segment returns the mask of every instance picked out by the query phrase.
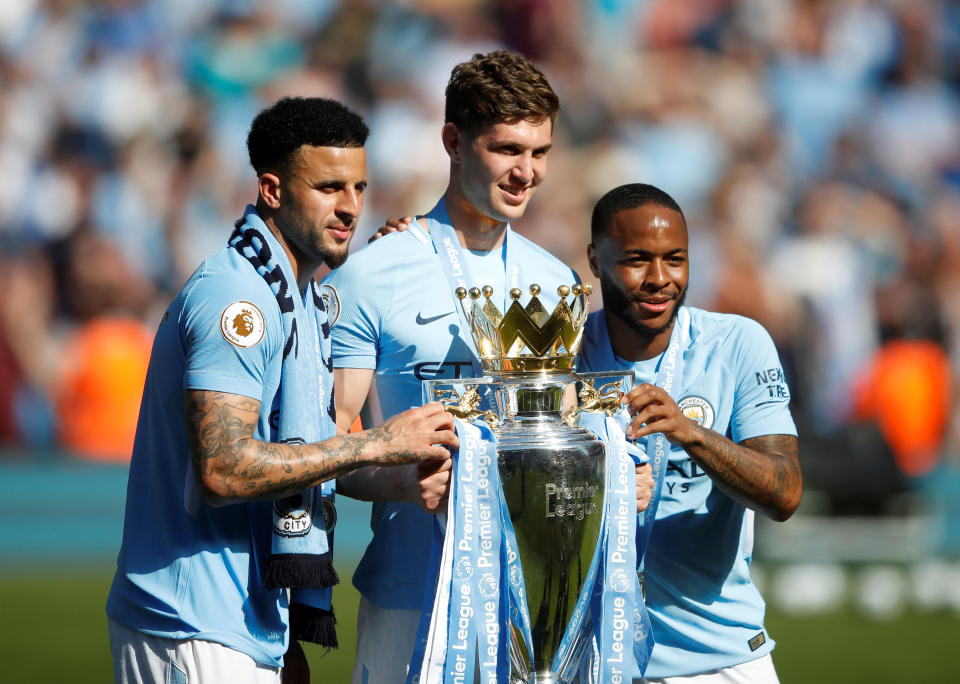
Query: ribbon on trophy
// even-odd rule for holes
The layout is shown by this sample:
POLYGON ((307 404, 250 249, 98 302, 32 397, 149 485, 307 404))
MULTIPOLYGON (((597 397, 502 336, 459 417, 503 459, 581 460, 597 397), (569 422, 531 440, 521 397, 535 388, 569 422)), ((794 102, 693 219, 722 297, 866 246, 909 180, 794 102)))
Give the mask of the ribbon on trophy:
POLYGON ((494 438, 488 426, 480 421, 471 423, 456 419, 456 428, 462 445, 456 454, 445 524, 438 520, 435 526, 431 557, 436 590, 432 599, 427 591, 411 667, 406 681, 410 684, 472 682, 478 665, 482 682, 509 681, 508 645, 501 635, 506 634, 507 596, 502 590, 508 583, 502 522, 507 516, 500 491, 494 438))
MULTIPOLYGON (((583 337, 590 285, 558 286, 559 301, 550 315, 539 301, 540 285, 530 284, 531 299, 525 307, 518 304, 519 288, 510 291, 511 304, 502 313, 491 300, 494 290, 490 285, 469 288, 457 279, 458 247, 440 224, 430 226, 435 245, 462 309, 464 326, 472 335, 483 377, 424 383, 425 400, 438 397, 455 417, 460 439, 445 516, 436 516, 430 563, 432 568, 407 683, 532 681, 548 679, 563 684, 629 681, 642 674, 654 645, 637 572, 645 543, 636 509, 636 463, 645 461, 647 454, 625 439, 623 428, 630 418, 619 402, 621 394, 587 383, 576 394, 580 403, 570 407, 576 376, 570 373, 583 337), (479 407, 484 394, 496 398, 497 411, 479 407)), ((659 450, 657 468, 666 468, 666 447, 654 439, 644 443, 659 450)), ((679 362, 676 345, 670 342, 671 364, 679 362)))
POLYGON ((596 414, 582 414, 581 423, 593 431, 606 443, 607 451, 605 516, 599 550, 603 555, 602 574, 596 586, 591 606, 594 619, 600 625, 596 638, 595 662, 590 667, 589 677, 583 676, 585 682, 630 682, 643 675, 654 645, 649 615, 642 597, 642 590, 636 569, 638 564, 638 547, 634 542, 639 531, 636 509, 636 465, 647 461, 646 455, 634 444, 626 440, 622 425, 629 417, 625 409, 613 417, 596 414), (632 648, 632 662, 623 655, 628 652, 628 643, 632 648))
MULTIPOLYGON (((642 516, 642 525, 638 526, 636 538, 638 554, 638 563, 642 563, 654 522, 660 499, 665 473, 669 458, 669 449, 663 433, 652 433, 643 440, 643 449, 650 459, 654 487, 650 503, 642 516)), ((654 383, 675 398, 676 391, 675 386, 683 371, 683 351, 690 347, 690 314, 684 307, 679 307, 668 345, 658 364, 654 383)), ((581 371, 605 371, 623 366, 614 355, 606 330, 604 312, 600 311, 590 316, 586 326, 586 337, 589 342, 579 356, 578 367, 581 371)), ((630 417, 625 411, 617 415, 624 429, 630 421, 630 417)))
MULTIPOLYGON (((473 682, 478 669, 480 682, 510 682, 510 640, 523 640, 527 654, 534 650, 529 609, 517 544, 497 471, 496 440, 490 428, 484 422, 455 420, 461 443, 455 462, 445 522, 435 524, 431 563, 435 593, 426 596, 407 684, 473 682)), ((582 423, 605 442, 607 453, 601 535, 575 605, 549 669, 567 674, 570 682, 628 682, 641 675, 653 646, 649 622, 637 577, 635 538, 637 528, 635 463, 645 458, 640 450, 626 441, 619 420, 598 414, 582 414, 582 423)))

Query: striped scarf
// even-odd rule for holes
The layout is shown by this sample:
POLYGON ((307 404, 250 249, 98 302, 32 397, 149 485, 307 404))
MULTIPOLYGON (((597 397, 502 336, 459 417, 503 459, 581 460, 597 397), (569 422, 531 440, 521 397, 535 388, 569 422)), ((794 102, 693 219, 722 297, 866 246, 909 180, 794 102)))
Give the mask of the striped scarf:
MULTIPOLYGON (((282 357, 277 443, 302 444, 321 441, 336 435, 330 331, 327 313, 316 282, 312 279, 304 296, 300 296, 286 253, 252 207, 248 206, 230 238, 229 245, 247 260, 272 289, 279 307, 285 340, 282 357)), ((339 582, 332 560, 332 526, 335 521, 333 502, 335 482, 331 480, 302 493, 274 500, 271 550, 263 569, 264 584, 269 588, 291 588, 290 609, 291 638, 336 647, 335 622, 331 603, 333 586, 339 582)))

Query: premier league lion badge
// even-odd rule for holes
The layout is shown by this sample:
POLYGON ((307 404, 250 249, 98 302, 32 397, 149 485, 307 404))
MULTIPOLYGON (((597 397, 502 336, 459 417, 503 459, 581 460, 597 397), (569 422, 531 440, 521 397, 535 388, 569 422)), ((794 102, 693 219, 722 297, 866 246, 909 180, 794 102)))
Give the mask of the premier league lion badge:
POLYGON ((220 330, 226 340, 240 348, 248 348, 258 344, 264 335, 265 325, 263 314, 257 306, 247 301, 239 300, 228 305, 223 311, 220 317, 220 330))

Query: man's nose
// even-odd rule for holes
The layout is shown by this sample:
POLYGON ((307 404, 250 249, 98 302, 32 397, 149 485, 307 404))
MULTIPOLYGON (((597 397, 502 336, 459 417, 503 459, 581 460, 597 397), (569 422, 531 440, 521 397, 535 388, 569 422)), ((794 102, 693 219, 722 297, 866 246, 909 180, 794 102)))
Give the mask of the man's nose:
POLYGON ((355 190, 347 190, 342 193, 337 206, 337 211, 338 215, 343 215, 351 217, 353 219, 358 218, 362 210, 363 202, 362 194, 355 190))
POLYGON ((660 287, 670 282, 665 263, 662 259, 656 258, 651 261, 645 280, 647 283, 660 287))
POLYGON ((532 155, 524 154, 519 157, 513 169, 513 175, 516 180, 525 184, 532 182, 534 175, 534 162, 532 155))

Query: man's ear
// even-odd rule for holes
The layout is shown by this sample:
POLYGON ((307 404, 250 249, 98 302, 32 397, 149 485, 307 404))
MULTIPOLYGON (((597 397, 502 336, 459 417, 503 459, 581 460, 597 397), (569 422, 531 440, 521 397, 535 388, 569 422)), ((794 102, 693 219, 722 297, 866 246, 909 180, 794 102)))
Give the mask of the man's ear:
POLYGON ((280 181, 279 177, 275 174, 270 172, 265 172, 258 177, 258 190, 261 201, 269 208, 275 210, 280 207, 281 194, 280 181))
POLYGON ((594 243, 590 243, 587 248, 587 254, 590 267, 592 273, 595 277, 600 278, 600 270, 598 264, 598 259, 594 243))
POLYGON ((446 122, 443 126, 441 132, 441 137, 444 148, 451 159, 451 161, 458 162, 460 161, 459 145, 461 141, 461 133, 457 125, 451 122, 446 122))

